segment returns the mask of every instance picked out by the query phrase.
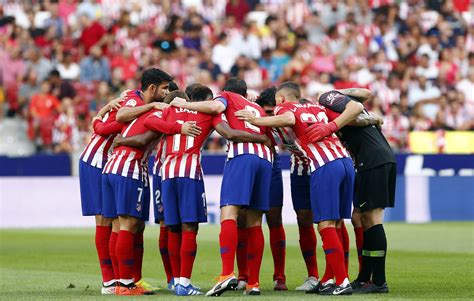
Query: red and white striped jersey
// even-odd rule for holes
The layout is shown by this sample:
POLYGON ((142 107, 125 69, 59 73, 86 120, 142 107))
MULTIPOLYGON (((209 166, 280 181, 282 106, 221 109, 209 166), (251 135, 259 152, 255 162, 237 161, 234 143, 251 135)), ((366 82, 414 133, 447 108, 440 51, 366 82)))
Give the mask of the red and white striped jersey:
POLYGON ((164 144, 163 152, 167 155, 161 167, 161 176, 163 181, 167 179, 183 177, 200 180, 202 180, 201 155, 201 149, 212 131, 222 120, 220 115, 215 116, 181 108, 171 107, 166 109, 160 114, 153 114, 148 117, 145 125, 151 129, 160 131, 164 131, 167 126, 165 121, 181 124, 188 121, 193 121, 202 129, 202 133, 196 137, 187 136, 179 133, 172 135, 167 135, 164 139, 164 144))
POLYGON ((165 152, 166 146, 166 139, 160 139, 160 140, 155 149, 156 150, 156 154, 154 159, 153 168, 153 174, 161 176, 161 167, 166 157, 166 150, 165 152))
MULTIPOLYGON (((317 123, 328 123, 330 118, 328 116, 327 112, 329 110, 317 104, 307 103, 309 104, 302 104, 289 102, 278 105, 275 109, 275 115, 280 115, 289 112, 295 116, 295 124, 292 128, 297 138, 295 142, 306 157, 310 159, 311 172, 312 172, 329 162, 342 158, 350 157, 348 152, 335 134, 330 135, 315 143, 310 142, 305 133, 305 129, 311 125, 317 123)), ((332 112, 334 115, 338 116, 338 113, 332 112)))
POLYGON ((274 128, 274 133, 276 133, 284 146, 291 154, 291 160, 290 173, 297 173, 298 176, 304 175, 310 175, 310 159, 306 157, 299 147, 297 146, 296 141, 297 138, 292 128, 286 127, 284 128, 274 128))
POLYGON ((112 111, 105 114, 101 121, 96 119, 93 124, 94 131, 89 143, 81 154, 80 159, 94 167, 101 168, 104 166, 108 158, 111 154, 111 147, 115 137, 121 130, 123 126, 115 120, 116 111, 112 111))
MULTIPOLYGON (((106 174, 110 173, 143 181, 147 175, 148 168, 144 169, 144 167, 147 163, 149 151, 148 146, 146 146, 142 149, 140 149, 128 146, 119 146, 114 150, 112 155, 105 166, 103 173, 106 174)), ((121 134, 124 137, 129 137, 139 135, 150 130, 145 125, 145 121, 149 115, 162 113, 158 110, 153 110, 145 113, 123 127, 121 134)), ((182 130, 180 125, 175 126, 174 124, 166 123, 165 127, 166 129, 166 133, 178 133, 182 130)))
MULTIPOLYGON (((239 119, 235 116, 235 112, 245 109, 251 111, 258 117, 265 116, 264 110, 258 105, 249 101, 241 95, 231 92, 225 91, 216 97, 216 101, 220 101, 227 107, 222 117, 222 119, 227 122, 231 128, 255 134, 267 134, 267 127, 255 126, 239 119)), ((230 159, 243 154, 251 154, 256 155, 271 162, 272 162, 272 152, 270 148, 263 144, 257 143, 240 143, 228 141, 228 159, 230 159)))

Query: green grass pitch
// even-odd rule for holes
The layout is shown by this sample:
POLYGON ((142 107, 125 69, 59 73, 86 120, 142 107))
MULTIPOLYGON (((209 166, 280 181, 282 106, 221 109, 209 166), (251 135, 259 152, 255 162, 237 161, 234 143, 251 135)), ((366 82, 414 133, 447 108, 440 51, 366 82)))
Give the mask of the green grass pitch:
MULTIPOLYGON (((114 296, 101 296, 99 270, 94 247, 93 228, 83 229, 0 230, 0 300, 102 300, 118 298, 114 296), (76 288, 66 288, 71 284, 76 288)), ((326 297, 358 300, 375 299, 473 299, 474 263, 474 223, 438 223, 415 225, 388 223, 386 227, 389 245, 387 264, 388 281, 391 292, 387 295, 332 297, 326 297)), ((265 228, 266 244, 260 280, 262 289, 262 297, 246 297, 239 291, 225 293, 221 298, 225 300, 240 300, 244 298, 255 298, 267 300, 308 300, 326 298, 293 291, 296 286, 301 284, 307 274, 298 246, 298 234, 296 226, 286 226, 287 244, 287 254, 286 269, 288 292, 272 292, 272 260, 268 240, 268 230, 265 228)), ((202 226, 198 239, 198 253, 194 267, 193 282, 204 290, 209 289, 220 270, 220 261, 218 243, 219 228, 215 226, 202 226)), ((164 273, 157 248, 158 227, 152 226, 146 230, 144 269, 144 277, 151 283, 165 287, 164 273)), ((351 237, 350 277, 356 277, 357 261, 354 245, 352 226, 347 225, 351 237)), ((118 299, 137 300, 157 300, 180 299, 163 290, 157 295, 118 299)), ((323 274, 325 264, 320 241, 318 236, 318 269, 323 274)), ((206 297, 188 297, 180 300, 198 299, 202 301, 206 297)))

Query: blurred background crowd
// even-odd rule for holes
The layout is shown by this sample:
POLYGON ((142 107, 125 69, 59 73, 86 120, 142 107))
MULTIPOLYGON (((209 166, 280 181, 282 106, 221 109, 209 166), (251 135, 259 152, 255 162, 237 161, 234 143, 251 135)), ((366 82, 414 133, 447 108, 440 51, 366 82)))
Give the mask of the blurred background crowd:
MULTIPOLYGON (((100 0, 81 1, 69 0, 30 1, 0 0, 0 119, 22 119, 28 126, 24 128, 39 152, 80 152, 90 135, 90 120, 103 105, 126 89, 138 88, 141 70, 151 67, 158 67, 173 75, 180 88, 196 82, 208 85, 216 94, 229 76, 238 76, 246 80, 250 90, 256 93, 267 87, 289 80, 300 82, 304 98, 313 99, 322 91, 354 87, 368 87, 374 95, 367 104, 367 108, 384 116, 383 132, 397 152, 409 151, 408 131, 474 130, 474 15, 470 0, 432 1, 348 0, 344 1, 320 0, 100 0)), ((222 151, 224 143, 217 137, 212 137, 207 145, 208 151, 222 151)))

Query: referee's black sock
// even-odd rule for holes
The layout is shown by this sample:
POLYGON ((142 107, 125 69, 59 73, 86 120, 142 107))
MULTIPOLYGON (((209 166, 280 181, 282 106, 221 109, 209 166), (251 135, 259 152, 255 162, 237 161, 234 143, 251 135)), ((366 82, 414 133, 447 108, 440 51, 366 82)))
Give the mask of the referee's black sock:
POLYGON ((386 281, 385 272, 385 262, 387 247, 387 242, 385 233, 384 228, 382 224, 378 224, 370 228, 366 231, 367 235, 371 237, 370 244, 367 251, 366 250, 366 255, 370 256, 370 259, 372 267, 372 280, 375 285, 379 286, 383 285, 386 281))
POLYGON ((362 256, 362 265, 356 281, 361 282, 369 282, 371 278, 372 272, 372 266, 371 257, 366 254, 369 254, 365 251, 370 250, 372 237, 369 235, 367 231, 364 231, 363 235, 362 256))

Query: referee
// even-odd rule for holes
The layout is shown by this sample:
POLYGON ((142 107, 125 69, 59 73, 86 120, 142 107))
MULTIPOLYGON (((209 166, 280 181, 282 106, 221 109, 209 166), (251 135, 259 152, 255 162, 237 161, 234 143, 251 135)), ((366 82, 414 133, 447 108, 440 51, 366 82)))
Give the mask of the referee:
MULTIPOLYGON (((354 192, 354 208, 352 219, 355 230, 359 227, 363 226, 363 242, 358 241, 362 247, 362 262, 358 277, 352 284, 354 292, 362 294, 373 293, 389 293, 385 275, 385 262, 387 247, 387 242, 383 224, 383 208, 394 207, 394 203, 396 180, 396 163, 394 155, 388 143, 377 125, 381 120, 365 110, 358 118, 360 122, 366 122, 367 126, 363 127, 347 126, 341 129, 327 125, 326 129, 317 126, 309 127, 306 133, 311 140, 319 140, 330 132, 338 131, 341 140, 349 149, 355 161, 356 174, 354 192)), ((319 103, 324 106, 336 112, 341 113, 345 110, 347 104, 352 101, 363 102, 372 95, 368 89, 352 88, 353 89, 335 90, 324 93, 319 96, 319 103)))

